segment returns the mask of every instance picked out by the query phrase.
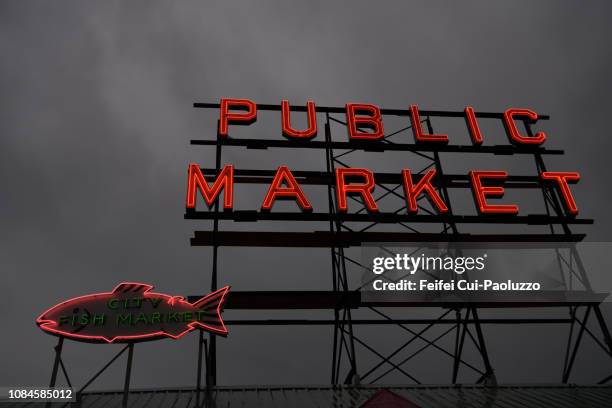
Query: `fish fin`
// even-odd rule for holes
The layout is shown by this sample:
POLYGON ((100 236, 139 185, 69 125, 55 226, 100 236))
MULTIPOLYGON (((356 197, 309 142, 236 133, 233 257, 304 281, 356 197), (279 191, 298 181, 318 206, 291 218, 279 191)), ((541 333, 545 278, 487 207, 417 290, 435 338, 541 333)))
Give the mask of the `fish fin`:
POLYGON ((131 282, 123 282, 116 286, 112 292, 113 294, 122 293, 144 293, 152 289, 154 286, 146 284, 131 282))
POLYGON ((177 325, 175 326, 170 326, 163 329, 163 331, 166 335, 175 339, 182 337, 185 333, 190 331, 194 329, 193 328, 189 326, 181 325, 177 325))
POLYGON ((176 302, 184 301, 185 299, 184 297, 179 295, 180 296, 173 296, 168 298, 167 303, 172 306, 174 306, 176 302))

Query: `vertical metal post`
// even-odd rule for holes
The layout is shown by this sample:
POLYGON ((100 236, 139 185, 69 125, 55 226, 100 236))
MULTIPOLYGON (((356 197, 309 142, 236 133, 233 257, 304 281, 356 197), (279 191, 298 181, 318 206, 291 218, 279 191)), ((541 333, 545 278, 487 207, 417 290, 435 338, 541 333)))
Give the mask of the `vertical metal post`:
MULTIPOLYGON (((335 314, 334 353, 333 359, 338 361, 332 361, 332 367, 338 367, 342 352, 342 346, 345 334, 344 325, 348 325, 348 339, 347 352, 351 367, 350 371, 345 379, 345 385, 350 383, 359 384, 359 376, 357 371, 356 354, 354 344, 354 338, 350 306, 346 304, 347 296, 349 292, 348 279, 346 272, 346 262, 343 248, 338 246, 337 250, 338 254, 335 254, 336 248, 332 246, 332 266, 334 273, 334 290, 338 290, 338 282, 341 283, 343 295, 342 300, 343 316, 341 324, 339 321, 340 315, 336 307, 335 314), (340 329, 340 339, 337 343, 337 334, 340 329), (338 352, 336 352, 336 344, 338 348, 338 352)), ((332 140, 329 114, 326 114, 325 138, 326 144, 326 160, 328 173, 333 177, 335 170, 333 151, 331 145, 332 140)), ((337 210, 332 197, 332 185, 330 181, 328 188, 330 213, 336 214, 337 210)), ((330 222, 330 231, 341 232, 341 222, 337 218, 335 223, 330 222)), ((340 376, 332 371, 332 382, 338 382, 340 376)))
POLYGON ((204 330, 200 329, 198 339, 198 352, 197 373, 196 396, 196 408, 200 408, 201 381, 202 369, 203 340, 204 342, 203 335, 203 331, 204 330))
POLYGON ((209 351, 208 344, 206 339, 203 340, 204 353, 204 357, 206 373, 206 377, 205 400, 205 407, 214 407, 213 403, 212 394, 211 379, 209 375, 210 357, 209 351))
MULTIPOLYGON (((492 369, 486 349, 484 337, 478 316, 476 307, 471 308, 474 323, 473 323, 478 336, 478 340, 480 344, 479 350, 485 367, 487 377, 491 376, 494 383, 495 381, 492 369)), ((434 160, 437 176, 441 179, 443 178, 444 174, 440 157, 438 152, 434 150, 434 160)), ((447 204, 450 216, 453 212, 449 194, 446 185, 441 184, 440 190, 443 198, 447 204)), ((426 122, 427 127, 430 134, 434 133, 430 118, 428 115, 426 122)), ((458 234, 458 229, 455 222, 451 221, 449 223, 453 234, 458 234)), ((458 372, 458 365, 453 366, 453 383, 456 383, 458 372)), ((470 309, 468 307, 468 312, 466 319, 468 318, 470 309)), ((467 327, 463 329, 467 331, 467 327)))
MULTIPOLYGON (((445 202, 448 208, 448 214, 452 216, 453 212, 449 195, 448 191, 445 185, 441 183, 440 191, 445 202)), ((437 175, 442 181, 444 174, 438 151, 433 151, 434 159, 434 163, 436 170, 437 175)), ((426 123, 427 127, 430 134, 434 133, 430 118, 427 116, 426 123)), ((455 222, 451 221, 449 223, 453 233, 457 235, 458 230, 455 222)), ((444 230, 446 231, 446 227, 444 230)))
MULTIPOLYGON (((497 383, 495 375, 492 366, 491 366, 486 345, 480 324, 475 324, 475 328, 479 345, 480 353, 483 359, 483 362, 485 366, 485 375, 477 382, 485 381, 485 384, 492 385, 496 385, 497 383)), ((472 311, 472 315, 475 322, 478 322, 479 316, 478 318, 477 308, 473 306, 472 311)))
POLYGON ((466 314, 465 318, 462 323, 462 314, 461 309, 457 308, 456 311, 456 335, 455 342, 454 357, 452 379, 452 383, 456 385, 458 376, 465 337, 467 330, 467 321, 469 320, 470 310, 468 307, 466 310, 466 314))
POLYGON ((594 305, 593 308, 594 311, 602 332, 604 337, 604 341, 608 348, 608 354, 612 356, 612 338, 610 334, 609 330, 602 313, 599 305, 594 305))
MULTIPOLYGON (((338 352, 339 344, 338 334, 340 330, 339 321, 340 320, 338 307, 334 307, 334 322, 333 345, 331 368, 331 385, 337 385, 337 362, 339 358, 338 352)), ((331 177, 332 171, 330 141, 330 131, 329 114, 326 112, 325 135, 326 146, 325 150, 326 170, 331 177)), ((338 290, 337 264, 336 261, 335 247, 331 246, 330 250, 332 271, 332 285, 334 293, 338 290)), ((330 178, 327 183, 328 201, 328 210, 330 215, 334 214, 334 203, 332 193, 332 179, 330 178)), ((330 233, 334 233, 334 223, 331 216, 328 224, 330 233)))
POLYGON ((58 339, 58 344, 54 347, 55 351, 55 359, 52 372, 50 383, 49 387, 54 387, 56 383, 57 375, 61 359, 61 355, 63 346, 64 339, 65 338, 60 336, 58 339))
POLYGON ((126 371, 124 386, 123 395, 122 407, 127 408, 128 404, 129 391, 130 385, 131 373, 132 361, 133 357, 134 343, 129 343, 126 371))
MULTIPOLYGON (((219 230, 219 222, 218 218, 219 210, 219 204, 217 199, 214 205, 214 211, 216 216, 213 222, 213 259, 211 283, 211 291, 216 291, 218 284, 218 255, 217 234, 219 230)), ((210 376, 213 386, 217 384, 216 355, 216 336, 210 334, 209 338, 210 344, 210 360, 208 365, 207 363, 207 376, 210 376)), ((218 131, 219 127, 219 122, 217 122, 217 131, 215 163, 216 173, 218 175, 220 170, 222 150, 221 149, 221 139, 218 131)))
POLYGON ((588 305, 586 308, 582 322, 576 339, 574 345, 571 355, 567 364, 564 370, 562 381, 563 384, 567 384, 579 347, 584 333, 592 306, 588 305))
MULTIPOLYGON (((63 345, 64 337, 59 336, 57 345, 54 347, 55 353, 55 358, 50 381, 49 386, 50 388, 55 387, 57 376, 58 371, 61 361, 61 356, 63 345)), ((51 402, 47 402, 45 406, 48 407, 47 408, 51 406, 51 402)))

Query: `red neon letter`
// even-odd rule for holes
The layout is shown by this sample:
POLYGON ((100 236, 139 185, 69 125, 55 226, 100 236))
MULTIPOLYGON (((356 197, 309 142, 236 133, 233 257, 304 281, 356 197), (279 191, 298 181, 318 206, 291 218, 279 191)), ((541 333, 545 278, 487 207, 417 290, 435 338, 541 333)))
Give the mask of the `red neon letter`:
POLYGON ((380 110, 377 106, 369 104, 354 104, 350 103, 346 105, 347 124, 349 135, 349 139, 354 139, 377 140, 384 137, 384 129, 380 110), (366 113, 370 116, 363 117, 363 116, 357 118, 356 113, 366 113), (359 127, 373 130, 373 132, 362 131, 358 129, 359 127))
POLYGON ((378 210, 377 204, 371 194, 375 187, 375 183, 373 174, 369 169, 355 168, 336 168, 336 192, 339 211, 344 212, 348 212, 347 197, 347 193, 356 193, 361 195, 368 211, 377 212, 378 210), (355 176, 364 178, 366 182, 359 184, 346 184, 345 176, 355 176))
POLYGON ((264 199, 262 206, 262 210, 271 210, 272 207, 277 197, 294 198, 303 211, 308 211, 312 210, 312 207, 296 180, 287 166, 279 166, 277 171, 264 199), (284 181, 288 185, 286 187, 281 186, 284 181))
POLYGON ((541 179, 546 180, 555 181, 560 189, 564 200, 565 207, 570 214, 574 215, 578 214, 578 209, 572 194, 569 187, 569 182, 575 183, 580 180, 580 174, 577 172, 541 172, 541 179))
POLYGON ((412 127, 413 132, 416 142, 435 142, 448 143, 448 135, 444 134, 424 134, 422 128, 421 122, 417 105, 410 105, 410 116, 412 127))
POLYGON ((526 109, 518 109, 512 108, 504 111, 503 121, 511 141, 518 144, 538 145, 543 143, 546 139, 546 134, 543 132, 537 132, 534 137, 527 137, 520 135, 515 123, 514 117, 526 117, 534 122, 538 119, 538 115, 533 111, 526 109))
POLYGON ((188 168, 188 182, 186 202, 186 208, 191 209, 195 209, 197 189, 199 189, 208 207, 210 208, 220 193, 221 189, 224 189, 224 209, 233 209, 233 177, 234 169, 233 165, 225 165, 213 184, 212 189, 208 184, 204 177, 198 164, 191 163, 188 168))
POLYGON ((408 205, 408 211, 415 213, 418 211, 417 202, 417 197, 424 192, 426 193, 432 205, 436 207, 440 213, 444 213, 448 212, 448 209, 436 190, 431 183, 431 179, 435 176, 436 172, 434 169, 428 171, 414 187, 412 177, 409 169, 403 169, 402 172, 405 194, 408 205))
POLYGON ((481 214, 517 214, 519 210, 518 206, 513 204, 509 205, 502 205, 488 204, 486 201, 487 196, 499 197, 503 197, 504 193, 504 188, 500 186, 483 186, 482 181, 483 178, 504 179, 507 177, 507 172, 503 171, 470 171, 470 175, 472 184, 472 188, 477 207, 481 214))
POLYGON ((468 106, 465 109, 466 120, 471 139, 474 145, 481 145, 483 142, 483 138, 481 134, 479 126, 476 120, 476 116, 472 107, 468 106))
POLYGON ((257 117, 256 103, 246 99, 226 99, 221 99, 220 108, 219 135, 226 137, 228 136, 228 124, 231 123, 247 125, 255 121, 257 117), (231 113, 228 111, 232 108, 236 108, 246 110, 243 112, 235 112, 231 113))
POLYGON ((316 136, 317 132, 317 125, 315 105, 313 101, 307 101, 307 107, 308 129, 300 131, 296 130, 291 127, 290 110, 289 102, 286 100, 282 100, 281 104, 282 120, 282 132, 285 137, 290 138, 297 138, 308 139, 316 136))

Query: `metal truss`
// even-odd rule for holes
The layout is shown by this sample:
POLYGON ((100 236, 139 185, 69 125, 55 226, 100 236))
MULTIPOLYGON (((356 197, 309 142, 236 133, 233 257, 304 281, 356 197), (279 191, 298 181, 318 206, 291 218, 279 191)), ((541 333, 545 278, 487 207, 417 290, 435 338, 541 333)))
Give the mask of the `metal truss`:
MULTIPOLYGON (((245 309, 328 309, 333 311, 333 320, 292 319, 260 320, 227 320, 228 325, 333 325, 331 384, 374 384, 384 380, 392 373, 399 373, 409 382, 420 383, 419 378, 411 371, 409 363, 422 352, 434 350, 449 359, 450 379, 452 383, 461 382, 463 371, 474 377, 476 383, 495 384, 496 378, 490 361, 482 324, 563 324, 570 325, 562 381, 567 383, 583 337, 588 335, 612 358, 612 340, 598 303, 551 303, 544 305, 536 303, 478 304, 374 304, 360 299, 359 287, 351 284, 351 269, 362 271, 370 268, 346 252, 349 248, 367 242, 389 243, 446 241, 465 242, 562 242, 569 251, 569 256, 557 251, 559 266, 565 268, 564 283, 573 280, 588 288, 588 279, 575 245, 586 236, 570 231, 571 224, 591 224, 592 220, 568 216, 563 209, 558 192, 539 180, 537 176, 509 176, 503 187, 537 189, 542 190, 546 213, 510 217, 461 215, 453 212, 448 189, 469 187, 467 175, 445 173, 440 153, 474 153, 494 155, 529 155, 534 157, 537 171, 546 171, 543 156, 563 154, 562 150, 553 150, 542 147, 431 145, 399 143, 396 136, 410 131, 410 125, 385 135, 384 140, 373 143, 336 141, 332 136, 332 125, 346 125, 337 115, 345 113, 342 107, 317 107, 317 112, 325 116, 324 140, 303 141, 291 140, 219 138, 212 140, 191 140, 192 145, 216 147, 216 167, 202 169, 206 176, 215 176, 219 173, 223 146, 263 149, 289 148, 325 150, 325 172, 291 170, 299 183, 327 187, 328 213, 292 213, 249 211, 220 211, 217 203, 211 211, 186 210, 185 219, 213 220, 213 230, 195 231, 190 243, 194 246, 213 246, 213 257, 211 290, 217 289, 218 246, 289 247, 328 247, 330 251, 331 292, 233 292, 228 297, 226 308, 245 309), (420 196, 418 214, 406 214, 406 204, 401 194, 402 182, 398 174, 374 173, 379 196, 376 202, 393 199, 402 201, 392 213, 368 214, 362 209, 345 214, 338 212, 333 174, 336 168, 347 167, 350 155, 359 151, 402 151, 426 161, 426 165, 412 174, 417 181, 427 170, 435 168, 439 193, 449 208, 449 214, 440 217, 420 196), (219 231, 219 219, 241 222, 280 221, 328 222, 328 230, 303 232, 219 231), (508 308, 551 307, 569 308, 570 317, 555 319, 520 318, 480 319, 479 310, 484 307, 508 308), (549 233, 512 234, 504 232, 489 234, 460 233, 459 225, 475 223, 549 225, 549 233), (382 352, 358 331, 365 325, 380 327, 395 327, 402 335, 392 337, 398 343, 391 352, 382 352), (439 308, 439 317, 426 319, 398 318, 389 313, 390 307, 409 311, 416 307, 439 308), (595 315, 603 341, 586 325, 591 312, 595 315), (365 366, 358 364, 363 352, 377 359, 373 365, 365 366), (479 356, 479 363, 468 361, 464 354, 469 347, 479 356), (372 317, 354 317, 358 311, 367 311, 372 317), (431 228, 437 224, 440 230, 432 232, 431 228), (451 348, 444 343, 453 338, 451 348), (585 310, 580 319, 578 310, 585 310)), ((275 171, 256 169, 235 169, 234 183, 266 184, 272 181, 275 171)), ((216 386, 216 357, 215 336, 210 335, 207 351, 207 386, 216 386)), ((432 117, 464 118, 464 112, 420 111, 429 133, 433 133, 432 117)), ((381 109, 382 115, 408 117, 409 110, 381 109)), ((478 118, 502 119, 502 113, 475 113, 478 118)), ((219 103, 195 103, 193 107, 219 109, 219 103)), ((280 105, 259 105, 258 110, 280 111, 280 105)), ((304 112, 306 107, 292 106, 291 111, 304 112)), ((531 136, 531 123, 525 121, 525 127, 531 136)), ((601 382, 612 380, 612 374, 601 382)))
MULTIPOLYGON (((98 378, 104 372, 127 351, 128 353, 127 357, 124 383, 122 401, 122 407, 127 407, 129 399, 131 377, 131 373, 133 358, 135 343, 131 342, 124 345, 118 353, 117 353, 100 369, 87 381, 75 391, 76 406, 79 406, 83 395, 89 386, 93 384, 98 378)), ((55 357, 49 387, 52 388, 56 386, 59 370, 60 369, 68 386, 72 388, 73 386, 62 358, 62 354, 64 343, 64 337, 59 336, 57 345, 54 347, 55 357)), ((44 405, 48 408, 56 404, 48 402, 44 405)), ((61 407, 64 408, 72 404, 68 402, 61 407)))
MULTIPOLYGON (((406 380, 421 384, 418 379, 403 369, 410 360, 427 349, 432 347, 453 359, 452 382, 456 383, 460 365, 466 366, 479 374, 478 382, 489 380, 494 383, 495 379, 486 348, 476 308, 469 308, 462 320, 462 307, 445 310, 436 321, 428 324, 419 331, 414 331, 404 324, 398 324, 409 335, 407 340, 392 352, 385 355, 380 353, 366 342, 340 328, 335 326, 334 338, 339 329, 341 335, 347 335, 379 359, 378 363, 354 376, 355 381, 373 384, 383 380, 390 372, 399 372, 405 376, 406 380), (461 357, 465 342, 466 333, 470 333, 470 338, 480 353, 485 369, 481 370, 464 361, 461 357), (428 331, 454 310, 457 322, 432 339, 425 337, 428 331), (443 338, 454 331, 456 336, 455 349, 449 352, 437 344, 443 338), (415 351, 397 362, 392 361, 411 344, 417 344, 417 340, 426 343, 415 351), (467 323, 471 312, 473 317, 472 324, 477 334, 478 341, 472 336, 467 323)), ((447 217, 441 218, 423 203, 424 196, 419 197, 419 210, 438 222, 442 222, 440 236, 444 238, 451 234, 458 234, 457 220, 453 215, 452 205, 447 188, 449 183, 439 183, 438 192, 449 208, 447 217)), ((440 179, 445 180, 445 176, 440 159, 439 151, 435 150, 429 152, 412 151, 429 162, 415 174, 418 178, 431 168, 435 168, 437 174, 440 179)), ((393 197, 401 199, 403 203, 392 213, 396 215, 408 211, 403 197, 396 191, 402 188, 401 181, 391 187, 378 181, 376 185, 384 191, 376 200, 379 201, 393 197)), ((333 146, 328 146, 328 172, 334 171, 335 166, 348 167, 345 157, 356 150, 352 149, 339 154, 334 153, 333 146)), ((338 231, 344 230, 350 233, 362 233, 375 227, 379 223, 373 218, 366 226, 359 229, 352 228, 346 221, 337 220, 338 231)), ((346 123, 326 113, 325 137, 327 142, 331 142, 331 121, 346 126, 346 123)), ((410 125, 385 136, 382 141, 386 144, 394 144, 391 139, 395 136, 410 131, 410 125)), ((396 223, 411 233, 421 234, 409 220, 397 220, 396 223)), ((390 324, 398 325, 393 319, 378 309, 371 307, 369 308, 390 324)), ((338 346, 334 343, 334 359, 346 349, 338 346)), ((424 121, 430 134, 434 134, 430 118, 426 117, 424 121)), ((353 259, 348 259, 362 269, 369 270, 369 267, 353 259)), ((345 384, 357 370, 352 367, 345 384)), ((338 374, 332 375, 332 384, 337 384, 338 374)), ((359 291, 364 284, 353 290, 359 291)), ((352 200, 359 201, 354 197, 350 196, 352 200)), ((363 213, 363 208, 356 214, 363 213)), ((342 258, 348 258, 342 253, 342 258)))

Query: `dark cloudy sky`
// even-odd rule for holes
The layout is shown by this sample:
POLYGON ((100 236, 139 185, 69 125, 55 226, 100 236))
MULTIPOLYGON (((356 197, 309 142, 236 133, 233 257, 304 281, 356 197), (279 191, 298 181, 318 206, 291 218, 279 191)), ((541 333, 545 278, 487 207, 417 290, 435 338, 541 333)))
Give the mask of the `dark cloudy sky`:
MULTIPOLYGON (((537 1, 507 2, 279 2, 3 1, 0 5, 0 251, 1 289, 0 385, 45 384, 49 379, 54 341, 34 326, 36 315, 60 299, 111 288, 121 279, 153 282, 161 292, 173 294, 206 293, 210 277, 210 250, 188 246, 192 231, 209 225, 183 219, 187 164, 193 161, 213 167, 213 155, 206 149, 189 145, 189 139, 214 137, 216 114, 191 108, 193 101, 214 102, 225 96, 250 98, 260 103, 278 103, 283 97, 297 104, 313 98, 320 105, 341 105, 352 100, 401 109, 414 102, 426 109, 460 110, 469 103, 477 110, 501 111, 511 106, 528 107, 551 116, 552 120, 539 126, 548 133, 547 146, 566 149, 567 157, 554 160, 550 170, 579 170, 584 178, 574 190, 582 214, 597 221, 585 230, 593 241, 610 241, 609 129, 612 56, 611 9, 610 2, 537 1)), ((327 328, 297 328, 234 328, 230 337, 220 341, 219 381, 224 384, 275 383, 328 383, 332 332, 327 328)), ((330 286, 328 251, 287 250, 273 259, 260 249, 221 250, 221 282, 237 289, 325 289, 330 286)), ((485 328, 498 378, 503 382, 559 382, 566 328, 485 328)), ((151 343, 136 348, 134 385, 192 385, 195 368, 196 337, 192 335, 180 341, 151 343)), ((92 374, 118 346, 93 346, 68 343, 65 360, 75 380, 92 374)), ((592 382, 610 373, 610 365, 590 342, 582 350, 573 381, 592 382)), ((244 167, 274 168, 281 162, 275 155, 232 150, 226 159, 244 167)), ((426 382, 448 382, 452 363, 433 353, 419 364, 430 368, 423 374, 426 382)), ((280 138, 277 116, 265 116, 244 135, 280 138)), ((317 169, 322 159, 294 155, 286 158, 294 168, 317 169)), ((121 366, 101 379, 100 387, 121 387, 121 366)), ((494 166, 521 173, 522 166, 505 158, 494 166)), ((377 340, 388 350, 402 341, 394 334, 377 340)), ((261 190, 242 203, 258 205, 261 190)), ((456 158, 447 160, 449 166, 469 165, 456 158)))

